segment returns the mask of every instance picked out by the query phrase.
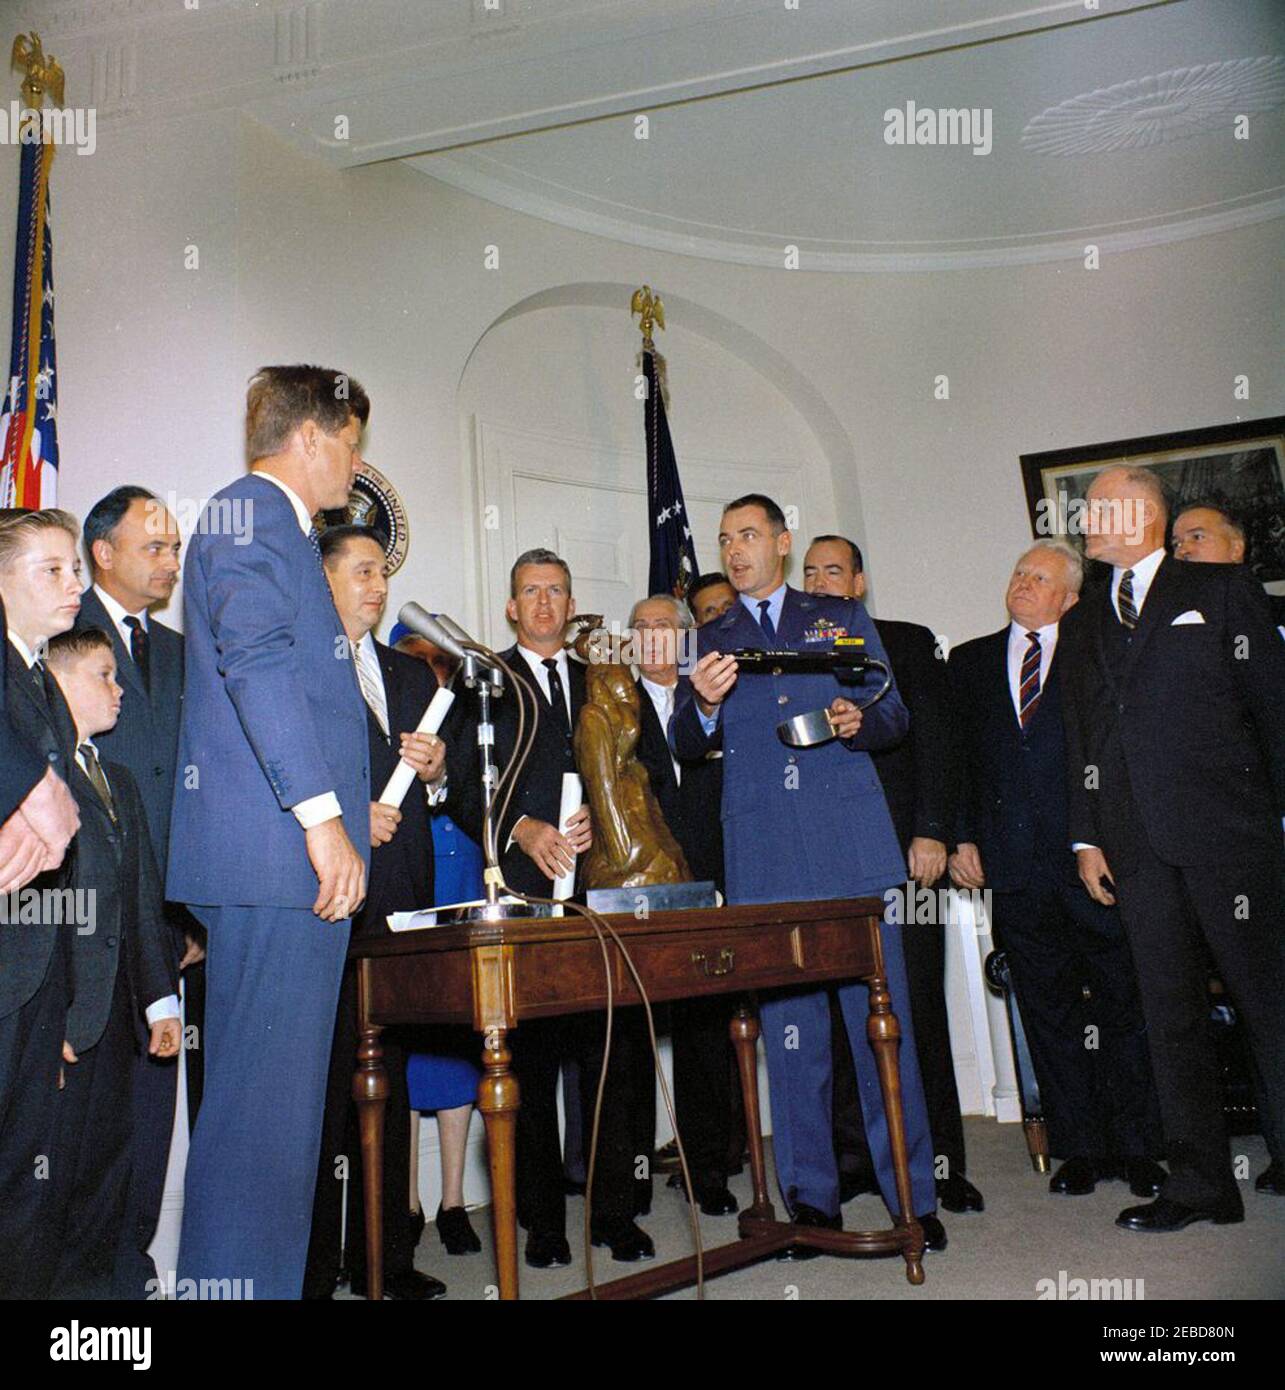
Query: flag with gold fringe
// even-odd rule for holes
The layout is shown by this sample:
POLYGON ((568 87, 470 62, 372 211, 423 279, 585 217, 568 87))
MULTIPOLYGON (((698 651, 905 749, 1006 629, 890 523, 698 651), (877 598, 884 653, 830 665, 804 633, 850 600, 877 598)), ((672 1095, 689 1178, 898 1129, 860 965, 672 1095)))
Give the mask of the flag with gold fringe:
POLYGON ((57 408, 52 243, 49 219, 49 176, 55 146, 47 140, 24 141, 21 148, 20 185, 15 259, 11 364, 0 427, 4 442, 3 462, 0 466, 0 506, 38 508, 56 506, 58 469, 57 408))

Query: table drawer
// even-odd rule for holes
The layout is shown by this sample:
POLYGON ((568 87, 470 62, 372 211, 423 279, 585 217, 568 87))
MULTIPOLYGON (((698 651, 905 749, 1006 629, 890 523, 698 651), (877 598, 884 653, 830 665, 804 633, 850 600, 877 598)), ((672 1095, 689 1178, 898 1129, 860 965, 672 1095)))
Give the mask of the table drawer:
MULTIPOLYGON (((771 980, 780 985, 800 968, 798 944, 792 929, 763 927, 733 932, 710 932, 660 939, 635 938, 626 945, 652 999, 680 998, 696 994, 750 989, 771 980)), ((617 958, 617 987, 622 997, 637 998, 626 964, 617 958)))

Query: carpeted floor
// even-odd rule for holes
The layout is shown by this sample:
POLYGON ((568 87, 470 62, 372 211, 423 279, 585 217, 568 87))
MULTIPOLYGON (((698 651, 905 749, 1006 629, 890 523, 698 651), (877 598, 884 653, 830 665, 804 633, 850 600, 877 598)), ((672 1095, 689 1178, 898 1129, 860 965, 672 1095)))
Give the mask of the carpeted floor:
MULTIPOLYGON (((823 1257, 803 1264, 769 1261, 710 1280, 705 1293, 709 1299, 893 1299, 898 1300, 1035 1299, 1076 1279, 1133 1280, 1132 1293, 1150 1301, 1172 1299, 1278 1299, 1285 1295, 1285 1198, 1255 1194, 1252 1179, 1268 1164, 1265 1146, 1258 1136, 1232 1140, 1232 1154, 1242 1159, 1246 1221, 1238 1226, 1214 1227, 1205 1222, 1173 1235, 1139 1236, 1113 1227, 1119 1210, 1137 1202, 1120 1181, 1102 1184, 1088 1197, 1053 1197, 1029 1163, 1020 1127, 978 1118, 965 1119, 970 1177, 986 1197, 986 1212, 961 1216, 942 1213, 950 1241, 947 1251, 926 1257, 926 1283, 917 1289, 907 1284, 900 1259, 853 1260, 823 1257)), ((484 1247, 482 1255, 447 1257, 430 1220, 416 1255, 417 1267, 447 1282, 450 1299, 496 1298, 489 1207, 471 1215, 484 1247)), ((655 1241, 658 1260, 677 1259, 692 1252, 686 1202, 658 1179, 652 1213, 640 1223, 655 1241)), ((554 1298, 584 1286, 581 1199, 568 1201, 568 1231, 574 1263, 567 1269, 540 1271, 519 1267, 524 1299, 554 1298)), ((874 1197, 861 1197, 843 1208, 846 1228, 886 1225, 885 1209, 874 1197)), ((736 1217, 701 1218, 702 1237, 707 1248, 735 1239, 736 1217)), ((595 1276, 601 1283, 640 1268, 613 1263, 607 1250, 595 1251, 595 1276)), ((745 1206, 750 1192, 748 1173, 732 1180, 731 1188, 745 1206)), ((688 1289, 670 1297, 693 1300, 696 1291, 688 1289)), ((768 1173, 773 1202, 778 1201, 773 1174, 768 1173)))

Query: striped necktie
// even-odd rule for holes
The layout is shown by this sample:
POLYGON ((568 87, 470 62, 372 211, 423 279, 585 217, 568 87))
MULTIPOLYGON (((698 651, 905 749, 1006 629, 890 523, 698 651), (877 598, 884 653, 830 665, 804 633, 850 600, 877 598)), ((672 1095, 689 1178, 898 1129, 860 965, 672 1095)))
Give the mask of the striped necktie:
POLYGON ((1019 721, 1022 728, 1027 728, 1037 708, 1041 694, 1040 677, 1042 646, 1038 631, 1028 631, 1027 636, 1030 644, 1024 655, 1019 675, 1019 721))
POLYGON ((1138 611, 1134 600, 1133 585, 1134 570, 1129 569, 1122 574, 1118 590, 1118 600, 1119 620, 1126 627, 1132 630, 1138 625, 1138 611))
POLYGON ((353 649, 356 668, 360 687, 364 699, 375 718, 385 738, 389 737, 389 729, 386 696, 382 683, 368 665, 370 655, 365 647, 358 643, 353 649))

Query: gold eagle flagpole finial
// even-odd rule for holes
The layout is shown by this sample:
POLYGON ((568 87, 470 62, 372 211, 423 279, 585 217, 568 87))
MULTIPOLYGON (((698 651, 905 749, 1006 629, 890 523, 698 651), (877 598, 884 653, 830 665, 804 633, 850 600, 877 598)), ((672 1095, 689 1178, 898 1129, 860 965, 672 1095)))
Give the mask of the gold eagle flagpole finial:
POLYGON ((644 350, 653 349, 652 331, 654 326, 665 329, 664 307, 662 300, 657 296, 653 296, 649 285, 645 285, 633 293, 631 300, 631 316, 636 315, 640 316, 640 326, 643 336, 644 350))
POLYGON ((25 75, 21 90, 25 108, 36 110, 41 109, 46 93, 55 105, 61 107, 64 103, 65 73, 52 54, 46 57, 38 34, 32 30, 29 34, 20 34, 14 39, 11 56, 11 68, 23 71, 25 75))

